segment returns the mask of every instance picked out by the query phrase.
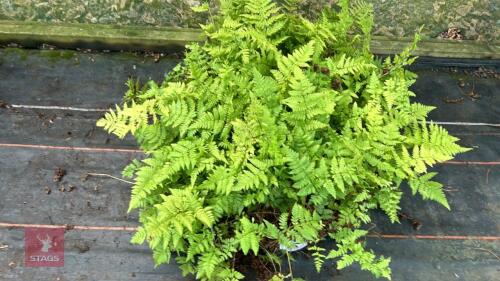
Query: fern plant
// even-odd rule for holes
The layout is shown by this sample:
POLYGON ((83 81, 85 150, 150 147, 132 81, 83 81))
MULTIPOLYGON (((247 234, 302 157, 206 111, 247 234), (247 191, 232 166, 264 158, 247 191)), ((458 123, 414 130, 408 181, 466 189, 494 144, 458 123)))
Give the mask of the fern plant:
POLYGON ((371 53, 369 47, 373 19, 371 6, 358 2, 352 5, 346 0, 341 0, 339 10, 324 12, 318 20, 310 21, 294 13, 293 0, 279 6, 270 0, 223 0, 218 14, 208 25, 202 27, 207 38, 206 43, 189 45, 183 62, 172 71, 160 86, 151 81, 143 87, 132 81, 123 104, 98 121, 98 125, 120 137, 132 133, 147 156, 143 161, 133 161, 124 171, 124 176, 135 178, 129 210, 139 209, 141 226, 133 238, 134 243, 149 243, 156 264, 168 263, 174 257, 184 274, 194 274, 198 280, 240 280, 244 278, 239 266, 242 256, 252 256, 277 269, 271 280, 293 279, 292 271, 280 272, 282 257, 293 258, 290 250, 300 244, 307 244, 313 253, 316 269, 321 270, 325 260, 334 259, 339 270, 354 263, 378 277, 390 278, 389 258, 376 256, 373 252, 364 248, 362 237, 368 233, 361 227, 370 221, 370 210, 381 208, 393 222, 397 222, 402 182, 408 182, 412 192, 450 209, 440 184, 431 180, 435 173, 427 173, 427 168, 467 150, 456 144, 457 139, 440 126, 425 121, 433 107, 409 101, 415 94, 409 90, 417 76, 404 68, 416 59, 410 55, 420 37, 399 55, 381 60, 371 53), (323 239, 331 239, 336 245, 331 251, 317 245, 323 239))

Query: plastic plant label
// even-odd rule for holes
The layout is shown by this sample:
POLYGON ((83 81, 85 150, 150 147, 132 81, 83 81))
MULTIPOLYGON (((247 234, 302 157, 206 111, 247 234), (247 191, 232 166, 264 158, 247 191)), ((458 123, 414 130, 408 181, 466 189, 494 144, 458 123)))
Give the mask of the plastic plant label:
POLYGON ((60 267, 64 266, 64 238, 65 228, 25 228, 25 267, 60 267))
POLYGON ((285 250, 283 251, 291 252, 298 251, 306 247, 307 247, 308 244, 306 242, 302 243, 292 242, 294 246, 295 247, 287 247, 284 245, 280 244, 279 246, 280 250, 285 250))

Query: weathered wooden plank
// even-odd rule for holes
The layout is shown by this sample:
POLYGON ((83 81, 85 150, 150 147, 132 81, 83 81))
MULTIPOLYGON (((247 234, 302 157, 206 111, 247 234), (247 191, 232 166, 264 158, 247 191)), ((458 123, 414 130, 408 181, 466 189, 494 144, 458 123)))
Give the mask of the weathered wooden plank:
MULTIPOLYGON (((91 48, 121 50, 156 50, 179 51, 189 42, 202 41, 204 39, 199 29, 181 29, 158 27, 121 26, 93 24, 47 23, 35 22, 0 21, 0 43, 15 42, 30 47, 36 47, 45 43, 67 48, 91 48)), ((433 57, 476 58, 496 59, 500 58, 500 48, 498 42, 455 41, 432 39, 427 39, 420 43, 419 48, 414 54, 433 57)), ((391 54, 398 53, 402 50, 411 42, 411 38, 392 38, 381 36, 374 36, 371 45, 373 52, 377 54, 391 54)))
MULTIPOLYGON (((47 106, 76 107, 91 109, 103 109, 120 102, 125 90, 124 82, 128 76, 138 77, 143 81, 150 77, 158 81, 175 65, 177 61, 161 60, 158 64, 142 56, 119 54, 86 54, 70 52, 71 58, 64 52, 56 53, 67 58, 54 60, 38 51, 0 50, 3 62, 0 66, 0 99, 9 104, 33 106, 47 106)), ((9 143, 48 145, 126 148, 136 145, 131 136, 121 141, 104 133, 101 129, 95 128, 95 122, 104 112, 83 112, 71 110, 0 108, 1 125, 0 142, 9 143)), ((416 69, 420 77, 413 87, 417 101, 438 107, 431 114, 431 119, 436 121, 455 122, 481 122, 494 123, 498 121, 500 98, 495 91, 500 85, 500 79, 477 79, 459 72, 437 71, 429 67, 416 69), (468 96, 473 89, 475 97, 468 96)), ((476 147, 474 151, 457 156, 459 160, 480 161, 497 161, 500 127, 447 125, 448 129, 462 139, 462 144, 469 147, 476 147)))
POLYGON ((0 192, 2 196, 0 203, 0 221, 22 223, 61 224, 104 225, 114 226, 135 225, 137 220, 136 213, 127 214, 128 203, 130 196, 130 185, 110 178, 85 177, 89 172, 110 174, 116 176, 120 176, 120 172, 134 157, 134 153, 115 153, 68 151, 45 151, 30 149, 20 149, 0 148, 0 192), (54 173, 57 168, 64 169, 66 173, 59 182, 54 182, 54 173))
MULTIPOLYGON (((125 89, 124 82, 128 76, 135 76, 144 81, 150 77, 158 81, 178 62, 171 60, 162 60, 155 64, 152 59, 130 54, 88 54, 57 51, 58 59, 45 55, 44 51, 0 50, 3 62, 0 66, 0 75, 4 78, 0 82, 0 99, 10 104, 23 104, 29 106, 69 106, 93 109, 103 109, 121 101, 125 89)), ((136 145, 131 137, 121 140, 107 134, 95 127, 95 122, 104 112, 89 112, 35 109, 0 108, 0 132, 0 142, 7 143, 68 146, 132 148, 136 145)), ((500 103, 500 96, 495 93, 500 84, 499 79, 477 79, 460 72, 438 71, 427 65, 416 70, 420 77, 412 88, 417 95, 415 100, 438 107, 431 114, 432 120, 452 122, 497 122, 500 109, 495 105, 500 103), (467 95, 474 89, 475 97, 467 95)), ((498 161, 497 156, 500 149, 497 144, 500 132, 498 127, 446 125, 448 129, 462 139, 461 144, 470 147, 475 147, 474 151, 457 156, 459 160, 476 161, 498 161)))
MULTIPOLYGON (((498 279, 498 259, 492 253, 499 253, 500 242, 458 241, 399 240, 368 238, 367 247, 373 250, 377 254, 392 258, 391 266, 392 270, 392 280, 405 281, 417 281, 440 280, 446 281, 467 280, 476 280, 493 281, 498 279)), ((313 263, 313 258, 300 253, 296 255, 297 259, 292 266, 294 270, 294 276, 304 278, 308 280, 328 280, 351 281, 357 280, 370 281, 381 280, 374 277, 369 273, 360 270, 359 266, 355 265, 339 271, 334 270, 331 262, 326 263, 327 268, 321 274, 316 273, 313 263)))
POLYGON ((175 52, 183 50, 185 45, 190 42, 199 41, 203 40, 199 29, 176 28, 163 27, 125 26, 97 24, 59 23, 26 22, 12 21, 0 21, 0 43, 7 43, 14 42, 27 47, 37 47, 43 44, 49 44, 64 48, 90 48, 114 50, 151 50, 175 52))
POLYGON ((431 120, 440 121, 469 122, 499 123, 500 109, 500 96, 497 91, 500 87, 500 79, 491 78, 491 79, 478 78, 458 72, 443 71, 438 69, 432 70, 417 70, 418 79, 411 89, 415 92, 416 96, 414 100, 427 105, 431 105, 438 108, 431 112, 429 116, 431 120))
MULTIPOLYGON (((135 214, 127 215, 126 211, 130 194, 130 185, 113 179, 105 178, 83 178, 88 172, 103 173, 119 176, 122 169, 135 155, 131 153, 114 153, 66 151, 57 150, 45 151, 24 148, 18 149, 0 148, 0 193, 3 194, 0 203, 0 221, 18 223, 54 224, 103 225, 114 226, 137 225, 137 218, 135 214), (66 174, 59 183, 54 182, 54 170, 58 168, 66 169, 66 174), (63 185, 68 190, 73 185, 75 190, 63 192, 59 190, 63 185), (47 195, 47 188, 52 191, 47 195)), ((500 180, 500 168, 496 166, 476 166, 440 165, 433 169, 440 173, 437 179, 445 185, 452 210, 452 213, 434 203, 413 198, 407 194, 402 201, 402 210, 421 221, 423 225, 421 233, 456 235, 494 235, 500 231, 500 211, 497 203, 500 199, 500 193, 495 187, 500 180)), ((380 214, 376 214, 377 218, 375 223, 380 230, 386 233, 415 233, 406 221, 401 226, 388 224, 387 219, 380 214)))
MULTIPOLYGON (((419 43, 418 48, 413 54, 415 55, 422 56, 444 58, 465 58, 488 59, 500 59, 500 46, 499 42, 482 42, 465 40, 457 41, 438 39, 431 39, 425 38, 419 43)), ((398 38, 379 36, 373 36, 371 44, 371 49, 375 54, 386 55, 395 54, 399 53, 411 43, 412 38, 398 38)))
MULTIPOLYGON (((136 77, 144 82, 150 77, 156 81, 161 81, 163 77, 178 61, 164 59, 155 64, 152 59, 128 54, 93 54, 69 53, 72 58, 55 60, 45 55, 43 51, 18 51, 0 50, 0 76, 4 79, 0 80, 0 99, 11 104, 59 106, 70 106, 82 108, 91 108, 103 109, 120 102, 126 88, 124 83, 128 77, 136 77)), ((485 122, 494 123, 500 113, 500 108, 495 105, 500 104, 500 95, 496 94, 496 90, 500 87, 500 80, 495 78, 485 79, 479 79, 461 72, 453 72, 443 69, 434 69, 429 67, 416 69, 419 78, 412 88, 416 95, 415 100, 427 104, 437 106, 437 110, 431 112, 431 118, 436 121, 475 122, 485 122)), ((60 54, 67 55, 62 50, 60 54)))
POLYGON ((108 108, 121 100, 126 90, 125 82, 130 78, 138 79, 144 83, 150 78, 160 83, 166 74, 177 64, 178 60, 162 59, 155 63, 153 58, 129 53, 84 53, 69 51, 44 51, 13 49, 0 49, 0 99, 10 104, 22 104, 42 106, 71 106, 81 108, 108 108))
POLYGON ((401 202, 401 211, 411 218, 403 218, 400 224, 391 224, 385 214, 380 211, 374 212, 374 225, 372 230, 380 233, 405 234, 460 235, 464 234, 477 236, 498 235, 500 231, 500 191, 497 186, 500 181, 500 166, 483 167, 463 166, 439 166, 431 169, 439 173, 434 179, 443 184, 446 195, 450 205, 451 212, 435 202, 422 200, 420 196, 412 196, 409 188, 405 186, 401 189, 405 192, 401 202), (412 225, 411 217, 421 223, 420 229, 416 230, 417 225, 412 225))
MULTIPOLYGON (((170 281, 195 280, 191 277, 183 278, 175 264, 163 265, 158 268, 153 268, 151 254, 147 246, 129 245, 130 233, 126 232, 76 231, 68 231, 65 235, 65 268, 27 268, 23 266, 24 245, 23 240, 24 232, 20 229, 0 229, 0 242, 8 247, 0 256, 0 279, 5 280, 69 280, 90 281, 97 280, 122 281, 135 280, 154 281, 161 280, 170 281)), ((391 266, 394 280, 403 281, 417 281, 440 280, 446 281, 465 280, 475 280, 494 281, 498 273, 498 261, 494 254, 499 252, 500 242, 464 241, 395 240, 389 239, 367 238, 367 247, 374 250, 376 254, 392 258, 391 266)), ((359 266, 355 265, 340 271, 335 270, 332 262, 327 262, 321 273, 315 272, 312 258, 307 253, 299 252, 294 254, 296 261, 292 263, 294 276, 312 280, 338 280, 342 281, 365 280, 378 280, 368 273, 360 270, 359 266)), ((256 280, 249 271, 247 280, 256 280)), ((287 272, 286 261, 282 272, 287 272)))
MULTIPOLYGON (((129 135, 122 140, 107 133, 101 128, 96 127, 95 122, 104 114, 100 112, 87 112, 52 110, 24 109, 0 109, 0 140, 0 144, 11 144, 57 146, 69 147, 128 149, 139 149, 133 137, 129 135)), ((454 135, 460 138, 460 144, 474 149, 464 154, 459 154, 455 160, 460 161, 498 161, 500 134, 500 128, 483 126, 465 126, 443 125, 454 135)))
POLYGON ((170 281, 193 280, 188 278, 183 278, 178 267, 173 264, 154 268, 151 251, 144 245, 130 245, 131 232, 83 231, 67 231, 65 235, 65 263, 63 268, 50 268, 24 267, 24 231, 20 229, 0 229, 0 243, 9 246, 4 250, 0 250, 0 280, 50 280, 73 281, 93 281, 98 280, 121 281, 137 280, 144 281, 157 281, 161 280, 170 281))
POLYGON ((0 109, 0 133, 0 143, 25 144, 30 144, 60 146, 112 148, 136 149, 137 145, 133 137, 129 135, 122 140, 113 135, 109 134, 101 128, 96 127, 96 121, 105 114, 102 112, 89 112, 31 109, 0 109))

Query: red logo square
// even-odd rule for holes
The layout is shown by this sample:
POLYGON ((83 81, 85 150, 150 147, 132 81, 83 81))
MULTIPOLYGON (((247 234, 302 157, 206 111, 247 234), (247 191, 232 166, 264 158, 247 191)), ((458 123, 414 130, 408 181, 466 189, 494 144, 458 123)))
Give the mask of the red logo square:
POLYGON ((65 228, 25 228, 25 267, 60 267, 64 266, 64 238, 65 228))

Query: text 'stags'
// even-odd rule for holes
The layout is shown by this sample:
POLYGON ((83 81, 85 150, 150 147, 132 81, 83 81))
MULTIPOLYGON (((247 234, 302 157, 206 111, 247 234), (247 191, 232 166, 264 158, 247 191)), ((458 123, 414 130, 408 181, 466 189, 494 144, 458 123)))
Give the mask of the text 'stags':
POLYGON ((60 267, 64 266, 64 238, 65 228, 25 228, 25 267, 60 267))

